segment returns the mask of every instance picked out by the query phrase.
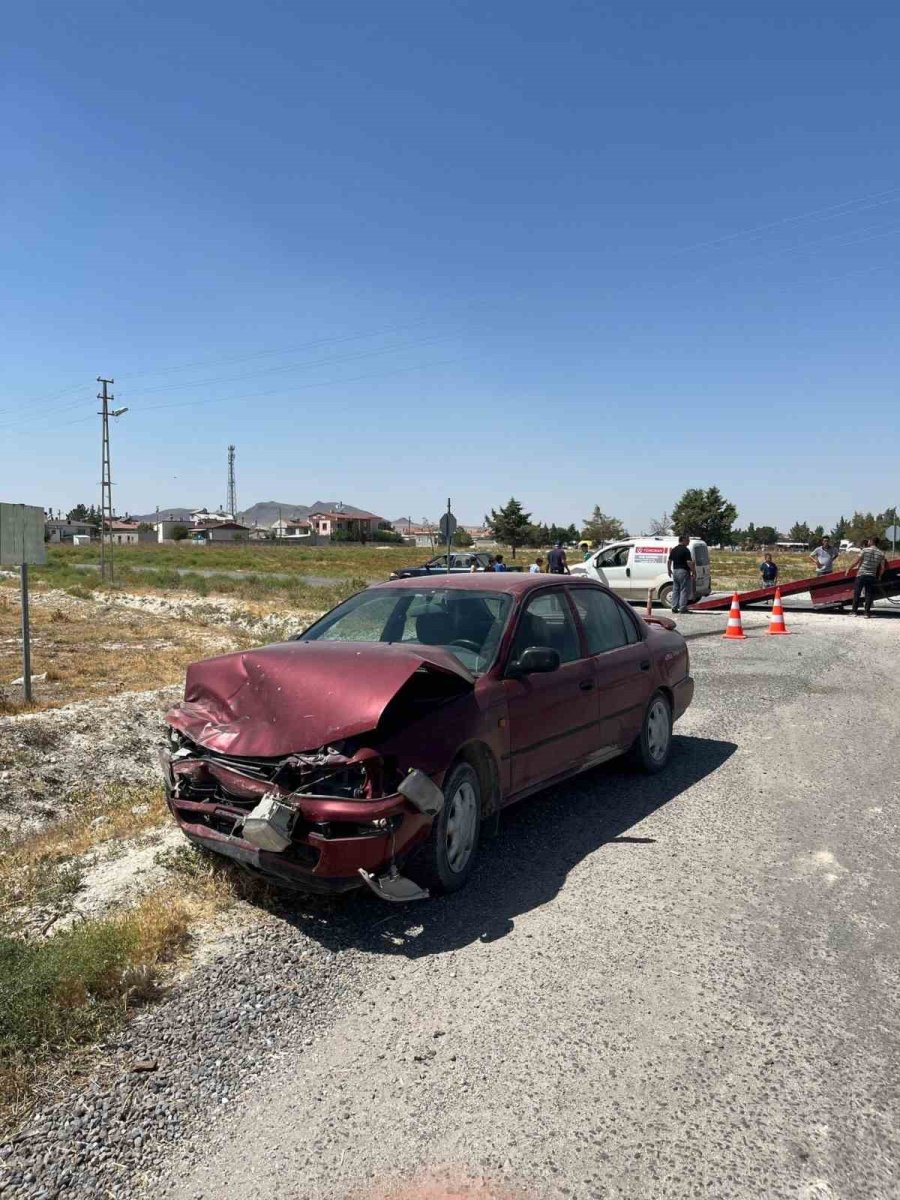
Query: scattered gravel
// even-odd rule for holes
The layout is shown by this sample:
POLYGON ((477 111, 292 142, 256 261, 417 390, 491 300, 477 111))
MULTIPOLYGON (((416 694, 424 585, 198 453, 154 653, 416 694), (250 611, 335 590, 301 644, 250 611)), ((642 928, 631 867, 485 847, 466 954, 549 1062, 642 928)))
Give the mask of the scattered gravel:
POLYGON ((6 833, 16 838, 39 828, 64 815, 79 793, 107 785, 157 782, 159 770, 156 749, 162 742, 162 715, 181 694, 181 685, 160 689, 127 693, 96 700, 80 701, 55 709, 0 717, 0 815, 6 833))
POLYGON ((281 610, 277 612, 256 612, 240 601, 221 597, 166 596, 120 593, 113 599, 102 593, 94 593, 95 599, 105 606, 133 609, 163 617, 188 620, 193 623, 215 626, 230 626, 251 634, 263 641, 281 640, 303 630, 321 615, 321 610, 281 610))
MULTIPOLYGON (((241 906, 232 912, 212 960, 196 969, 172 991, 166 1002, 134 1019, 122 1035, 97 1048, 100 1063, 89 1083, 54 1106, 36 1114, 14 1141, 0 1148, 0 1196, 47 1200, 53 1197, 132 1197, 141 1179, 151 1187, 171 1147, 200 1121, 211 1129, 233 1108, 242 1090, 253 1086, 262 1068, 286 1048, 307 1048, 359 990, 364 957, 350 948, 340 953, 298 933, 290 921, 299 909, 274 916, 241 906)), ((383 914, 372 902, 372 920, 383 914)))

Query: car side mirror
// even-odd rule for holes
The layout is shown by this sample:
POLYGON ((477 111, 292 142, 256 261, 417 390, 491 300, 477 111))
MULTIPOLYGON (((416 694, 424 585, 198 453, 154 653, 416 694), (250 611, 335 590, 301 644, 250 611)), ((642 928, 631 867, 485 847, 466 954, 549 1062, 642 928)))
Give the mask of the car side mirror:
POLYGON ((525 649, 517 660, 510 664, 508 673, 514 677, 519 677, 534 673, 548 673, 558 670, 561 664, 560 654, 550 647, 532 646, 525 649))

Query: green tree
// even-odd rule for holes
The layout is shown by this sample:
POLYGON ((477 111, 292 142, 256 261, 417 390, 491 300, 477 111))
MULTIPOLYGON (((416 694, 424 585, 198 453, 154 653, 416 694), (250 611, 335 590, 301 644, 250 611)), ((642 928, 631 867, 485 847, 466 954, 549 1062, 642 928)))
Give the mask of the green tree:
POLYGON ((187 540, 189 533, 188 529, 186 526, 179 524, 180 525, 175 525, 172 531, 172 538, 176 541, 187 540))
POLYGON ((581 538, 597 543, 613 541, 627 537, 627 532, 623 524, 619 519, 603 513, 599 506, 595 506, 591 517, 585 520, 584 527, 581 534, 581 538))
POLYGON ((847 536, 848 523, 845 517, 842 515, 829 535, 831 539, 835 544, 839 544, 841 540, 847 536))
POLYGON ((98 510, 92 505, 89 507, 80 503, 66 514, 66 520, 70 522, 80 522, 90 524, 94 529, 99 529, 100 525, 100 515, 98 510))
POLYGON ((531 514, 524 511, 520 502, 513 497, 498 512, 492 509, 490 516, 485 515, 485 523, 497 541, 510 547, 514 560, 516 556, 516 548, 525 544, 531 521, 531 514))
POLYGON ((873 538, 879 541, 884 541, 883 534, 885 529, 896 522, 897 509, 892 507, 879 514, 856 512, 847 524, 844 536, 860 546, 863 538, 873 538))
POLYGON ((819 523, 812 532, 812 543, 815 544, 821 541, 821 540, 825 534, 824 527, 819 523))
POLYGON ((473 538, 464 528, 458 526, 452 538, 452 545, 461 548, 467 548, 473 546, 473 538))
POLYGON ((714 486, 705 490, 701 488, 691 488, 686 490, 672 510, 672 526, 677 534, 697 537, 711 545, 725 544, 729 542, 732 527, 737 517, 737 508, 723 497, 718 488, 714 486))
POLYGON ((790 529, 788 536, 788 540, 795 542, 802 542, 809 546, 812 541, 813 535, 807 523, 803 522, 795 522, 790 529))
POLYGON ((772 546, 778 539, 778 534, 776 528, 769 526, 761 526, 756 529, 756 538, 758 543, 762 546, 772 546))

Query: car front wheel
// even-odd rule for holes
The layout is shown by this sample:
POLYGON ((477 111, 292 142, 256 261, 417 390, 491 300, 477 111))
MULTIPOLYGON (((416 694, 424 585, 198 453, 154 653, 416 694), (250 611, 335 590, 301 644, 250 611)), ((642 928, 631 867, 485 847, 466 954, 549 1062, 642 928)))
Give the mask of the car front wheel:
POLYGON ((427 842, 413 853, 407 865, 406 873, 418 883, 434 893, 446 893, 456 891, 465 885, 474 867, 479 840, 482 800, 478 776, 472 765, 460 761, 450 771, 445 780, 443 790, 445 798, 444 806, 434 821, 427 842))
POLYGON ((651 698, 644 715, 641 732, 632 749, 633 760, 646 773, 657 773, 666 766, 671 752, 673 720, 671 706, 666 696, 661 692, 656 692, 651 698))

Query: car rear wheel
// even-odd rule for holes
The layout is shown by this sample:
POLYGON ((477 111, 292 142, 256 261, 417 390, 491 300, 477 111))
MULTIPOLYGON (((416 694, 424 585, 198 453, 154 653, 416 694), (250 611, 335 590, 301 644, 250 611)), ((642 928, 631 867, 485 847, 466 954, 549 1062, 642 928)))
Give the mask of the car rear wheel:
POLYGON ((477 773, 469 763, 459 762, 448 773, 443 786, 445 802, 441 811, 433 822, 428 841, 413 853, 406 867, 406 873, 422 886, 437 894, 456 891, 463 887, 473 870, 477 853, 481 820, 481 791, 477 773))
POLYGON ((663 584, 658 593, 658 598, 659 602, 667 607, 671 607, 673 586, 671 583, 663 584))
POLYGON ((632 747, 632 759, 644 772, 652 774, 661 771, 667 764, 671 752, 673 720, 671 706, 666 696, 661 692, 656 692, 651 698, 645 712, 640 735, 632 747))

